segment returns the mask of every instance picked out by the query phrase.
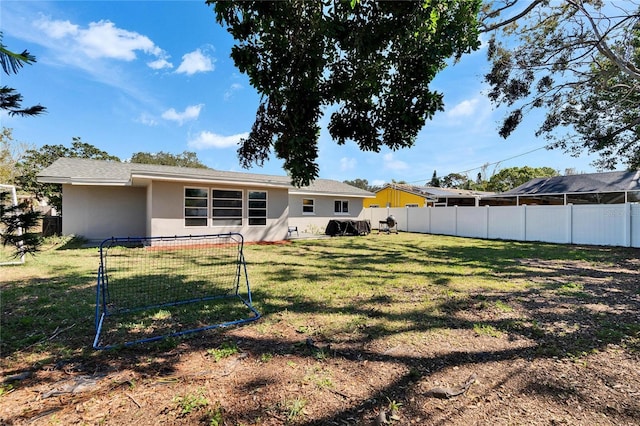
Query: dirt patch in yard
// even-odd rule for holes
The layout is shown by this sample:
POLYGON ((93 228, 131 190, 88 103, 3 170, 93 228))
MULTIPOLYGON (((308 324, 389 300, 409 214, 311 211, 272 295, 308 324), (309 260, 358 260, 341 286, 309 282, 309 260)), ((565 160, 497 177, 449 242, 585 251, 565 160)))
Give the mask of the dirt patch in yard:
POLYGON ((640 423, 640 303, 638 261, 633 254, 605 265, 580 261, 519 260, 520 271, 507 279, 510 289, 472 292, 464 296, 427 294, 420 286, 395 296, 419 303, 422 298, 441 298, 441 322, 393 336, 377 334, 373 319, 385 311, 385 302, 348 333, 316 334, 312 315, 304 325, 292 324, 286 311, 272 314, 246 326, 200 334, 187 339, 106 352, 34 365, 27 359, 12 362, 2 373, 4 382, 0 399, 0 423, 10 425, 88 424, 185 425, 458 425, 481 424, 508 425, 615 425, 640 423), (476 378, 464 393, 448 398, 433 388, 456 390, 471 377, 476 378))

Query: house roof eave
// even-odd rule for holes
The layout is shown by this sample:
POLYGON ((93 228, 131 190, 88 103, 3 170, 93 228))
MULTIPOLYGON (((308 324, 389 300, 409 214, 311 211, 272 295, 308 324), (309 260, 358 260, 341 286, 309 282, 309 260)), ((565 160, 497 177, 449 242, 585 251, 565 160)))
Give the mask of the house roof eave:
POLYGON ((332 191, 322 191, 306 190, 299 188, 294 189, 289 189, 289 194, 294 195, 307 195, 328 196, 332 197, 353 198, 376 198, 376 196, 372 194, 371 195, 365 194, 359 194, 342 192, 332 191))
POLYGON ((248 186, 264 188, 274 188, 287 189, 291 186, 282 182, 272 181, 261 181, 246 179, 236 179, 209 177, 201 177, 182 175, 183 176, 149 173, 140 173, 132 172, 132 180, 149 180, 154 181, 177 182, 200 184, 209 184, 235 186, 248 186))
POLYGON ((39 175, 38 178, 38 182, 42 183, 55 184, 69 185, 76 186, 131 186, 131 180, 113 180, 78 178, 63 178, 43 176, 39 175))

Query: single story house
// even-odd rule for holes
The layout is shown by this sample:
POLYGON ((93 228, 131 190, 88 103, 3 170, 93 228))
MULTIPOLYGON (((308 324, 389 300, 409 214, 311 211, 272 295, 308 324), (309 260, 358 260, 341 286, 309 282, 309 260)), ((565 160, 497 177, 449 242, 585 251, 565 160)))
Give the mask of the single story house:
POLYGON ((444 188, 425 186, 416 186, 404 184, 393 184, 385 184, 381 189, 377 190, 373 199, 366 199, 364 203, 365 207, 376 208, 412 207, 469 206, 477 206, 481 198, 492 193, 452 188, 444 188))
POLYGON ((495 195, 481 198, 480 205, 484 206, 517 205, 557 205, 580 204, 616 204, 640 202, 640 171, 616 171, 610 172, 559 176, 533 179, 511 190, 495 195))
POLYGON ((212 234, 235 232, 242 233, 246 241, 277 241, 287 239, 290 227, 296 227, 300 231, 323 233, 330 219, 357 219, 363 208, 363 200, 374 195, 369 192, 334 180, 318 179, 307 187, 297 188, 291 185, 289 177, 202 169, 70 158, 60 158, 38 174, 38 182, 62 184, 62 234, 82 236, 90 240, 99 240, 111 237, 160 236, 212 234))

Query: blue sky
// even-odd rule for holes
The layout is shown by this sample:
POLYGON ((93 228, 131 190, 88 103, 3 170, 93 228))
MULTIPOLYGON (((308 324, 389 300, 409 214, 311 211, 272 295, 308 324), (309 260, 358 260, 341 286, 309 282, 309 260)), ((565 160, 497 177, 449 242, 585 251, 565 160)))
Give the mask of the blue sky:
MULTIPOLYGON (((28 50, 37 57, 37 63, 22 69, 17 75, 3 76, 3 84, 17 89, 24 96, 23 107, 39 103, 47 108, 47 114, 32 118, 1 116, 2 126, 12 128, 14 139, 34 145, 59 144, 69 146, 74 136, 126 161, 135 152, 172 152, 194 151, 207 166, 220 170, 242 171, 236 153, 237 143, 252 127, 259 98, 246 76, 238 72, 229 56, 233 39, 215 20, 215 13, 201 1, 59 1, 3 0, 0 4, 0 27, 4 33, 4 44, 13 51, 28 50)), ((423 184, 437 171, 438 176, 465 171, 474 179, 482 165, 490 163, 486 170, 489 175, 503 168, 519 166, 552 167, 563 173, 568 167, 580 172, 596 172, 590 164, 593 159, 585 155, 575 158, 561 152, 540 149, 545 143, 533 135, 540 117, 531 117, 506 141, 498 136, 496 128, 505 111, 494 110, 483 93, 482 75, 488 70, 484 49, 467 56, 459 63, 446 69, 431 86, 445 95, 445 112, 436 114, 421 132, 414 147, 397 151, 384 150, 379 153, 361 152, 353 142, 340 147, 333 142, 326 131, 326 119, 321 122, 323 129, 319 144, 320 177, 339 180, 367 179, 371 184, 381 184, 392 180, 423 184)), ((282 162, 273 156, 262 168, 254 167, 249 172, 283 175, 282 162)))

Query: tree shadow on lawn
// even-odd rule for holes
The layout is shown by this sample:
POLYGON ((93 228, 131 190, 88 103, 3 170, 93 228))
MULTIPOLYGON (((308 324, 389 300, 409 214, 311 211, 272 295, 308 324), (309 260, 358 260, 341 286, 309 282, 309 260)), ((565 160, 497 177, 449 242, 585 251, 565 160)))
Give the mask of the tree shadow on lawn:
MULTIPOLYGON (((640 326, 636 323, 640 308, 636 263, 638 250, 547 245, 543 251, 536 249, 535 244, 506 243, 504 249, 488 248, 460 248, 431 250, 429 262, 434 263, 451 261, 481 269, 472 276, 493 276, 497 256, 503 256, 502 267, 506 280, 516 282, 504 290, 476 288, 465 295, 449 297, 445 290, 430 309, 400 312, 384 309, 393 304, 397 295, 372 296, 368 299, 359 297, 347 306, 332 307, 305 297, 286 297, 270 304, 272 297, 267 291, 254 293, 267 317, 283 310, 311 318, 318 314, 347 314, 355 317, 380 318, 393 323, 406 323, 405 328, 379 327, 351 342, 353 347, 362 347, 375 338, 396 335, 406 332, 425 333, 438 328, 461 330, 494 330, 515 339, 526 339, 532 341, 532 347, 491 351, 465 351, 437 357, 420 356, 404 358, 396 356, 381 357, 406 364, 411 372, 395 381, 362 403, 346 411, 328 416, 312 424, 333 424, 373 408, 386 398, 404 399, 411 384, 416 382, 415 371, 434 372, 433 365, 461 366, 516 359, 530 360, 580 357, 616 344, 633 353, 640 351, 640 326), (537 259, 541 257, 544 263, 523 265, 522 259, 537 259), (500 318, 502 312, 516 310, 516 317, 500 318), (371 304, 383 305, 377 309, 370 309, 371 304)), ((326 253, 326 261, 332 260, 332 277, 339 280, 348 276, 353 269, 367 268, 384 282, 385 267, 374 267, 392 257, 396 263, 414 256, 388 250, 382 253, 357 255, 326 253)), ((446 290, 454 277, 459 279, 459 274, 447 274, 393 271, 392 275, 405 274, 417 277, 416 282, 425 281, 446 290)), ((323 274, 312 271, 291 278, 291 273, 304 263, 271 268, 270 279, 285 282, 299 278, 314 280, 323 274)), ((637 404, 631 400, 631 408, 620 414, 620 420, 629 421, 640 414, 637 404)), ((529 390, 557 398, 561 403, 560 393, 547 392, 532 381, 529 390)), ((380 360, 381 354, 356 351, 354 356, 359 359, 380 360)), ((577 395, 587 399, 589 391, 577 395)), ((571 394, 573 389, 569 387, 562 393, 571 394)), ((424 253, 410 248, 406 252, 424 253)), ((330 332, 323 337, 331 342, 330 332)), ((339 356, 349 357, 348 353, 340 352, 339 356)), ((368 251, 372 250, 368 245, 362 245, 368 251)))
MULTIPOLYGON (((471 283, 484 279, 510 286, 509 290, 533 286, 553 288, 564 286, 573 280, 577 282, 585 278, 614 280, 614 276, 634 275, 640 264, 634 263, 640 250, 605 247, 591 247, 511 242, 476 244, 471 247, 442 245, 434 247, 430 245, 423 247, 398 243, 392 246, 373 247, 369 244, 353 240, 337 249, 329 245, 313 245, 291 246, 275 263, 273 259, 260 259, 258 255, 249 259, 249 268, 261 268, 267 281, 284 285, 291 283, 328 286, 332 284, 340 285, 344 281, 358 277, 362 283, 386 291, 388 286, 406 288, 437 285, 443 293, 456 292, 461 285, 452 283, 464 281, 471 283), (609 264, 613 259, 616 263, 614 268, 609 264), (315 259, 310 265, 308 258, 315 259)), ((623 292, 633 295, 635 280, 623 280, 617 285, 625 285, 623 292)), ((610 292, 607 286, 591 285, 590 290, 596 292, 610 292)))
POLYGON ((93 329, 95 305, 95 277, 90 278, 82 274, 70 273, 48 278, 34 278, 18 281, 5 281, 2 285, 2 313, 0 329, 2 357, 8 359, 32 353, 43 354, 45 362, 82 353, 87 347, 88 330, 93 329))
MULTIPOLYGON (((522 265, 517 259, 538 259, 539 253, 532 244, 508 243, 502 249, 492 248, 442 247, 425 251, 419 247, 373 249, 368 244, 354 243, 347 246, 362 253, 331 253, 331 248, 301 247, 290 252, 292 259, 304 252, 309 256, 319 256, 320 261, 310 269, 306 263, 271 264, 254 260, 253 265, 268 268, 264 282, 253 286, 253 298, 266 323, 285 311, 304 321, 313 322, 318 315, 334 315, 365 319, 346 323, 343 329, 327 328, 319 318, 313 335, 300 334, 301 342, 307 337, 319 339, 318 345, 332 345, 334 337, 348 336, 330 356, 352 361, 388 362, 405 366, 407 373, 400 375, 383 387, 339 412, 334 412, 307 424, 340 424, 341 419, 361 417, 363 412, 376 411, 385 400, 408 401, 417 383, 446 367, 468 367, 515 359, 526 360, 581 356, 614 344, 634 352, 640 351, 637 318, 640 308, 636 270, 632 268, 635 257, 622 250, 618 263, 604 265, 597 262, 612 258, 595 248, 575 248, 575 253, 567 256, 566 247, 556 247, 561 256, 547 255, 549 261, 558 258, 564 261, 522 265), (466 350, 424 354, 418 347, 413 355, 401 355, 366 348, 374 341, 408 333, 424 334, 441 329, 457 331, 492 330, 514 339, 530 341, 530 346, 487 350, 466 350), (365 270, 377 279, 369 281, 369 286, 385 286, 385 280, 405 276, 422 287, 416 292, 361 295, 348 303, 334 304, 296 294, 295 288, 274 298, 267 283, 276 282, 285 287, 297 279, 339 281, 359 270, 365 270), (449 283, 464 273, 419 272, 388 270, 404 261, 425 260, 433 265, 452 261, 475 268, 473 276, 492 276, 497 257, 503 257, 509 280, 528 280, 536 284, 503 290, 476 288, 465 293, 450 293, 449 283), (395 303, 409 303, 413 309, 395 309, 395 303), (574 262, 590 262, 592 273, 574 262)), ((94 332, 95 279, 80 274, 68 273, 50 280, 37 279, 3 284, 2 357, 15 357, 32 352, 49 354, 33 368, 42 368, 53 363, 56 368, 90 372, 127 368, 147 376, 172 375, 182 353, 215 346, 225 339, 225 333, 208 333, 194 339, 172 340, 115 351, 95 352, 90 348, 94 332), (174 350, 179 342, 181 351, 174 350)), ((275 351, 313 357, 315 352, 304 345, 292 346, 291 342, 275 338, 263 338, 254 333, 253 337, 243 337, 243 348, 256 357, 275 351)), ((560 393, 572 393, 578 398, 586 398, 584 394, 561 384, 541 385, 530 377, 529 391, 557 399, 560 393)), ((627 412, 619 413, 617 419, 623 423, 640 416, 640 410, 634 401, 627 412)), ((407 415, 414 408, 406 407, 407 415)))
MULTIPOLYGON (((361 418, 362 414, 376 412, 387 400, 403 401, 406 405, 416 393, 416 384, 442 369, 461 368, 472 371, 484 364, 493 364, 518 359, 528 362, 537 359, 573 359, 605 349, 610 345, 616 345, 635 353, 640 351, 640 328, 635 320, 640 309, 638 300, 621 312, 613 308, 605 312, 593 312, 582 306, 581 300, 569 295, 559 295, 558 305, 576 305, 576 309, 557 312, 547 309, 537 296, 537 290, 488 295, 476 294, 462 300, 444 301, 430 312, 384 313, 383 308, 375 312, 386 321, 406 323, 405 327, 388 329, 383 327, 363 331, 360 336, 348 342, 349 349, 337 349, 332 356, 353 361, 386 362, 396 365, 404 365, 407 372, 347 409, 304 424, 341 424, 342 419, 361 418), (401 355, 364 349, 374 340, 404 333, 427 333, 435 329, 470 330, 492 328, 510 340, 528 340, 531 346, 488 350, 463 350, 437 354, 425 354, 417 347, 414 355, 401 355), (496 306, 496 302, 520 304, 520 313, 527 313, 522 319, 464 319, 472 311, 484 311, 483 306, 496 306)), ((592 399, 590 389, 577 389, 571 384, 558 380, 550 385, 548 377, 540 381, 525 368, 518 373, 529 384, 521 391, 527 394, 536 394, 564 405, 570 395, 579 403, 592 399)), ((311 317, 318 314, 345 314, 371 318, 371 311, 356 306, 335 308, 292 297, 274 306, 262 305, 267 318, 281 310, 311 317)), ((632 422, 640 416, 640 406, 631 395, 618 397, 628 406, 624 410, 612 412, 605 403, 600 412, 623 423, 632 422)), ((320 330, 312 337, 319 338, 318 345, 332 344, 332 338, 320 330)), ((253 342, 271 352, 278 345, 274 342, 253 342)), ((416 415, 431 424, 424 412, 418 409, 416 415)), ((596 303, 608 306, 606 299, 595 296, 596 303)), ((268 300, 268 294, 256 293, 257 300, 268 300)), ((495 384, 491 388, 496 392, 501 384, 495 384)), ((589 286, 583 291, 590 292, 589 286)))

